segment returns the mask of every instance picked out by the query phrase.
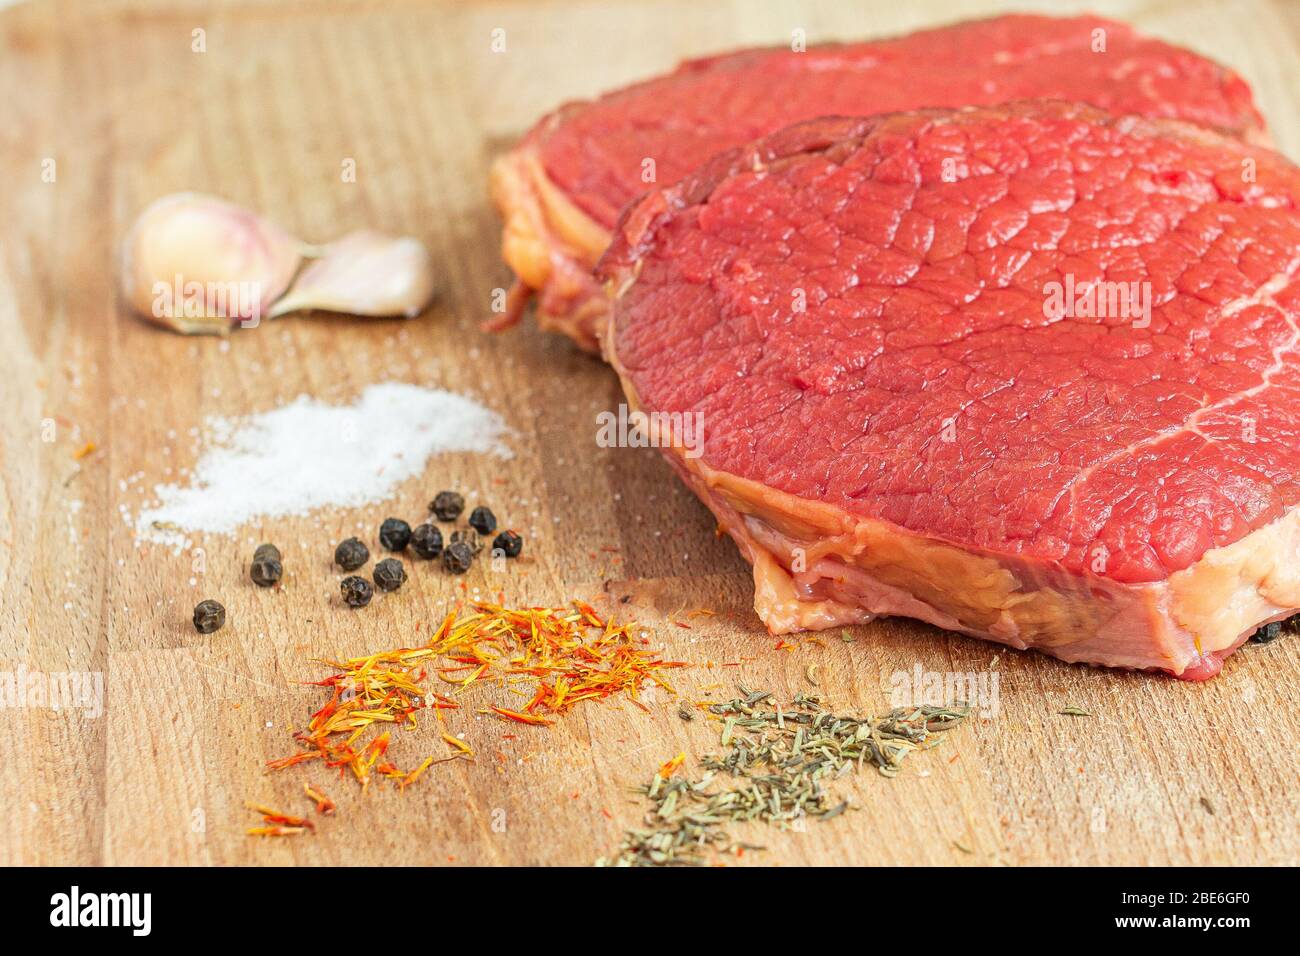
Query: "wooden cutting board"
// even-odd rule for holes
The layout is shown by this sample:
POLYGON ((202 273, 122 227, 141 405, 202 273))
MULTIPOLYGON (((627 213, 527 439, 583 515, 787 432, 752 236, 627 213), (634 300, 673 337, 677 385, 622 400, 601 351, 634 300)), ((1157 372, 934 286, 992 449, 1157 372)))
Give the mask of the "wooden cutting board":
MULTIPOLYGON (((872 36, 995 11, 985 2, 841 3, 366 3, 28 3, 0 12, 0 381, 0 668, 103 673, 104 714, 2 709, 0 863, 49 864, 585 864, 612 850, 643 808, 628 790, 681 750, 693 761, 717 743, 715 723, 682 721, 670 696, 583 706, 549 729, 508 726, 467 709, 451 720, 480 756, 440 766, 404 795, 377 784, 367 793, 312 768, 267 775, 263 761, 292 751, 288 735, 320 701, 312 657, 361 653, 412 641, 463 594, 444 574, 418 567, 404 590, 356 613, 339 606, 332 543, 393 513, 416 518, 436 490, 458 487, 525 533, 529 559, 501 575, 477 568, 465 583, 516 603, 623 594, 669 655, 696 665, 675 675, 684 698, 729 697, 737 681, 792 697, 816 663, 820 690, 837 709, 883 711, 897 672, 974 672, 999 676, 998 714, 969 722, 891 781, 868 771, 837 784, 858 810, 799 834, 768 831, 741 864, 1116 864, 1297 863, 1297 713, 1288 702, 1300 685, 1300 641, 1246 648, 1205 685, 1066 665, 902 621, 884 621, 777 650, 752 613, 748 569, 652 450, 598 448, 594 415, 620 402, 614 377, 597 362, 530 328, 494 337, 476 328, 508 275, 497 254, 498 224, 484 196, 487 164, 547 108, 667 68, 683 57, 740 45, 872 36), (516 428, 511 462, 463 454, 437 460, 384 504, 246 526, 235 537, 195 536, 184 552, 138 544, 121 514, 196 460, 190 432, 208 417, 266 410, 302 394, 344 403, 373 381, 433 384, 476 396, 516 428), (219 341, 171 336, 125 314, 114 296, 114 245, 138 209, 157 196, 185 188, 213 192, 262 210, 310 241, 365 225, 421 236, 440 262, 442 297, 429 314, 411 322, 292 317, 219 341), (305 780, 325 788, 341 806, 313 838, 253 840, 245 799, 303 812, 305 780), (279 542, 288 571, 282 590, 259 591, 243 575, 254 543, 279 542), (231 619, 217 635, 197 636, 188 617, 202 597, 222 599, 231 619), (1095 716, 1062 716, 1069 704, 1095 716)), ((1229 62, 1251 81, 1282 149, 1300 156, 1300 6, 1285 2, 1090 2, 1086 4, 1229 62)), ((443 750, 428 724, 394 744, 404 764, 443 750)))

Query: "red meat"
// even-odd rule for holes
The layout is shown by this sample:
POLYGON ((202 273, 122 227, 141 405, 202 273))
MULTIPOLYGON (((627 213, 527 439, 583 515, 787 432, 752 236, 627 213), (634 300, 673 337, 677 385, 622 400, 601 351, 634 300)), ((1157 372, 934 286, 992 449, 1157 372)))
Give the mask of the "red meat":
POLYGON ((507 322, 515 320, 527 302, 527 290, 538 291, 538 320, 592 350, 609 303, 589 271, 609 242, 609 231, 623 206, 655 183, 674 183, 710 157, 794 122, 830 114, 863 115, 920 108, 992 104, 1020 98, 1059 98, 1089 103, 1112 112, 1185 119, 1249 140, 1263 140, 1263 123, 1247 86, 1235 73, 1199 55, 1141 35, 1125 24, 1093 17, 1007 16, 929 30, 898 38, 818 47, 799 53, 787 48, 752 50, 688 62, 670 74, 564 108, 540 121, 515 150, 495 164, 492 179, 493 195, 506 220, 502 251, 520 281, 507 322))
POLYGON ((674 187, 654 191, 629 208, 598 271, 617 292, 607 345, 629 395, 676 444, 669 457, 755 564, 758 611, 774 633, 896 613, 1070 660, 1208 677, 1259 624, 1289 616, 1300 606, 1300 438, 1300 170, 1271 152, 1178 121, 1118 118, 1075 103, 1023 102, 995 107, 812 121, 722 155, 674 187), (680 423, 697 414, 703 426, 703 456, 684 454, 680 423))

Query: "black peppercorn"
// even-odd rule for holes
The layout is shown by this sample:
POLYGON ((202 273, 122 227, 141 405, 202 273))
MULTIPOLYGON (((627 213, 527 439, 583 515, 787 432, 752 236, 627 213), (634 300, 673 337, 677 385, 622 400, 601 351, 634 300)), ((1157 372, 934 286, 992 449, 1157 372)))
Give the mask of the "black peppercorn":
POLYGON ((214 632, 224 626, 226 617, 225 607, 215 600, 207 599, 196 605, 193 614, 193 625, 199 633, 206 634, 214 632))
POLYGON ((473 530, 466 529, 452 532, 450 539, 451 543, 463 543, 468 546, 473 554, 477 555, 481 552, 483 545, 479 535, 473 530))
POLYGON ((340 543, 336 548, 334 560, 339 567, 346 571, 352 571, 362 566, 368 561, 370 556, 369 551, 365 544, 356 537, 352 537, 340 543))
POLYGON ((445 569, 452 573, 459 574, 466 573, 473 564, 474 553, 470 545, 463 541, 458 540, 451 542, 443 553, 443 562, 445 569))
POLYGON ((390 517, 382 523, 379 533, 379 541, 382 546, 391 551, 401 551, 406 548, 411 538, 412 533, 410 525, 401 519, 390 517))
POLYGON ((424 559, 434 559, 441 554, 443 547, 443 537, 441 531, 435 526, 429 523, 424 523, 413 529, 410 545, 417 556, 424 559))
POLYGON ((491 510, 482 506, 474 508, 467 522, 480 534, 485 535, 491 534, 497 528, 497 521, 491 510))
POLYGON ((452 491, 442 491, 436 495, 429 507, 431 512, 441 521, 454 521, 462 512, 464 508, 464 497, 457 493, 452 491))
POLYGON ((1251 642, 1258 644, 1265 644, 1273 642, 1281 636, 1283 632, 1283 626, 1282 622, 1272 622, 1256 630, 1250 639, 1251 642))
POLYGON ((350 576, 342 580, 340 587, 343 600, 351 607, 358 608, 366 606, 371 600, 373 593, 372 585, 363 578, 356 576, 350 576))
POLYGON ((271 587, 280 581, 283 573, 281 555, 277 547, 271 544, 262 544, 255 551, 250 569, 250 576, 254 583, 261 587, 271 587))
POLYGON ((522 548, 522 537, 509 529, 498 534, 493 542, 493 550, 502 552, 508 558, 518 557, 522 548))
POLYGON ((393 558, 387 558, 376 563, 373 573, 374 585, 386 592, 398 589, 408 578, 401 561, 393 558))
POLYGON ((266 559, 272 559, 278 562, 282 560, 282 556, 280 550, 273 544, 265 543, 260 545, 255 549, 254 556, 254 561, 266 559))

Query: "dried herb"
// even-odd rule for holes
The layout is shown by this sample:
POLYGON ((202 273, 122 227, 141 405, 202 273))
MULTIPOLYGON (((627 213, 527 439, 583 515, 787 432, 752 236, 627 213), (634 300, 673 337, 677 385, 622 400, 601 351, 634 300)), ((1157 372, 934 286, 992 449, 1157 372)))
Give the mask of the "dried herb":
POLYGON ((830 820, 849 809, 847 801, 835 801, 825 786, 828 781, 872 763, 884 777, 897 775, 907 754, 937 745, 935 734, 953 728, 969 714, 969 709, 928 706, 896 709, 882 717, 837 716, 823 709, 817 696, 799 694, 789 710, 770 702, 771 693, 740 688, 743 696, 708 708, 722 720, 721 753, 707 755, 699 761, 704 773, 696 779, 659 772, 639 791, 652 802, 643 827, 626 832, 617 856, 597 864, 628 866, 704 865, 709 850, 728 852, 760 848, 734 842, 729 825, 755 821, 785 829, 806 818, 830 820), (715 789, 712 784, 722 775, 740 781, 731 789, 715 789))
POLYGON ((358 569, 368 561, 370 557, 369 551, 365 544, 354 536, 340 543, 336 548, 333 561, 344 571, 352 571, 358 569))
POLYGON ((1057 713, 1057 714, 1071 716, 1091 717, 1095 715, 1075 705, 1068 705, 1057 713))
POLYGON ((193 616, 193 624, 197 631, 202 634, 212 633, 224 626, 226 619, 226 611, 223 605, 212 599, 202 600, 194 609, 193 616))
POLYGON ((440 521, 454 521, 463 511, 465 505, 463 496, 453 491, 443 491, 438 493, 430 504, 429 509, 440 521))

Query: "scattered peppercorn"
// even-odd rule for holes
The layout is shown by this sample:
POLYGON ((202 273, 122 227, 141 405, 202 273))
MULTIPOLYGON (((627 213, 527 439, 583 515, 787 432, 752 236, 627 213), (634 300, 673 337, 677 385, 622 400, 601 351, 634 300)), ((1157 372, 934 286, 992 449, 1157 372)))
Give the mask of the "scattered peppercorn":
POLYGON ((1282 626, 1281 622, 1272 622, 1256 630, 1250 639, 1252 643, 1261 644, 1265 644, 1270 643, 1280 637, 1282 633, 1282 626))
POLYGON ((443 552, 443 565, 450 573, 461 574, 466 573, 473 564, 474 552, 470 545, 461 540, 454 540, 443 552))
POLYGON ((443 547, 443 537, 441 531, 431 523, 422 523, 412 531, 410 546, 417 556, 426 560, 436 558, 441 554, 443 547))
POLYGON ((1300 630, 1300 615, 1295 615, 1285 620, 1272 622, 1259 628, 1250 639, 1251 643, 1264 644, 1270 643, 1287 633, 1300 630))
POLYGON ((206 599, 197 604, 193 613, 193 624, 197 631, 202 634, 213 633, 225 625, 226 613, 224 606, 212 599, 206 599))
POLYGON ((407 579, 407 574, 401 561, 393 558, 388 558, 378 562, 375 566, 373 576, 375 586, 386 592, 397 590, 407 579))
POLYGON ((404 520, 390 517, 383 522, 380 528, 379 535, 380 544, 387 549, 395 552, 404 550, 410 542, 412 531, 410 525, 404 520))
POLYGON ((429 506, 431 512, 441 521, 454 521, 462 512, 464 508, 464 499, 462 495, 452 491, 442 491, 437 494, 429 506))
POLYGON ((255 551, 250 569, 250 576, 254 583, 261 587, 271 587, 281 580, 283 571, 281 555, 277 547, 272 544, 262 544, 255 551))
POLYGON ((373 590, 371 584, 363 578, 354 575, 343 579, 340 586, 343 600, 351 607, 358 608, 366 606, 370 601, 373 595, 373 590))
POLYGON ((493 542, 493 550, 502 552, 508 558, 518 557, 522 548, 522 537, 509 529, 498 534, 493 542))
POLYGON ((260 545, 255 549, 254 556, 254 561, 269 558, 278 561, 282 561, 282 555, 278 548, 273 544, 265 543, 260 545))
POLYGON ((364 565, 371 557, 367 546, 356 537, 352 537, 340 543, 336 548, 334 560, 339 567, 346 571, 352 571, 364 565))
POLYGON ((497 528, 497 521, 491 510, 480 505, 473 510, 468 520, 469 525, 482 535, 490 535, 497 528))
POLYGON ((483 545, 479 535, 473 530, 466 529, 462 530, 453 531, 450 539, 451 543, 462 543, 468 546, 473 554, 477 555, 481 552, 483 545))

